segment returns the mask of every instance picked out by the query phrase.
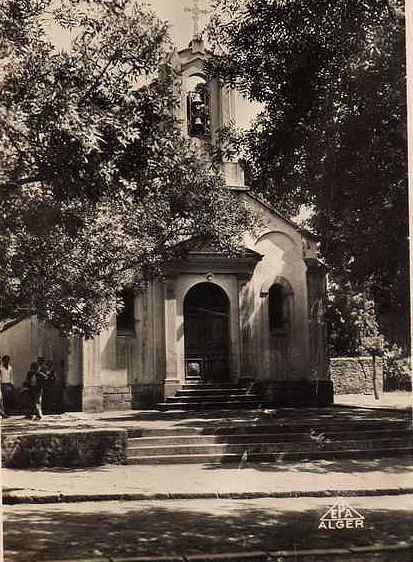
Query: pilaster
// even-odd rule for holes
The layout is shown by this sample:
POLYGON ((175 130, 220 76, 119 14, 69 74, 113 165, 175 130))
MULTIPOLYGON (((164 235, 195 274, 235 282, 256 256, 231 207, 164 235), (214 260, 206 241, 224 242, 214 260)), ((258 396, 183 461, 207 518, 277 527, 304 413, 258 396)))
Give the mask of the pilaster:
POLYGON ((177 314, 176 291, 176 277, 169 277, 164 284, 164 307, 165 329, 165 351, 166 349, 165 361, 164 398, 174 395, 176 390, 182 386, 178 376, 177 355, 177 314))
POLYGON ((237 279, 238 281, 238 293, 239 315, 239 344, 240 366, 241 367, 240 374, 240 378, 251 378, 249 355, 250 351, 249 330, 249 314, 248 291, 248 281, 251 276, 243 275, 239 275, 237 279))
POLYGON ((82 347, 82 366, 83 380, 82 403, 82 411, 97 412, 103 411, 103 388, 100 373, 100 344, 99 337, 89 340, 83 340, 82 347))

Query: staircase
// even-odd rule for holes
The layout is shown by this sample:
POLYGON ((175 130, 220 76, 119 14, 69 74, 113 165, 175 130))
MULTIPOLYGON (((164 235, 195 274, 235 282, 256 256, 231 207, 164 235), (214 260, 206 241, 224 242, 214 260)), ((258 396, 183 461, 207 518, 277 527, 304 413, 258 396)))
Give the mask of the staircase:
POLYGON ((200 378, 193 377, 183 385, 182 389, 177 391, 174 397, 169 397, 164 402, 157 404, 157 409, 164 411, 178 410, 189 411, 219 410, 250 409, 259 409, 268 405, 253 391, 251 385, 243 384, 237 385, 233 383, 223 383, 211 384, 203 383, 200 378))
MULTIPOLYGON (((404 457, 412 455, 413 434, 409 420, 401 414, 397 416, 383 416, 367 410, 363 415, 329 409, 322 412, 315 410, 292 409, 277 412, 265 422, 261 421, 260 417, 241 420, 242 416, 225 417, 223 413, 204 419, 185 417, 172 427, 135 430, 129 430, 128 449, 128 464, 226 463, 269 462, 289 462, 317 460, 351 459, 375 459, 385 457, 404 457)), ((211 389, 192 389, 195 394, 189 395, 196 399, 191 405, 208 403, 202 391, 211 389)), ((230 403, 243 403, 239 396, 235 398, 232 390, 226 396, 230 403)), ((216 391, 214 407, 225 402, 222 395, 216 391)), ((171 402, 176 405, 183 402, 171 402)))

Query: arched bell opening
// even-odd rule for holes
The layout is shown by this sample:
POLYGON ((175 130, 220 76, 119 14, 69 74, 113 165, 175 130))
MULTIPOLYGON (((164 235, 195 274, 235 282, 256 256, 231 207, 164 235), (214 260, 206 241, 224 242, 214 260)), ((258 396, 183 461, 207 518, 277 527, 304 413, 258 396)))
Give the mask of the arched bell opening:
POLYGON ((188 135, 191 137, 204 138, 210 136, 210 98, 208 85, 204 78, 198 75, 193 75, 188 80, 188 90, 186 104, 187 102, 187 113, 188 135))

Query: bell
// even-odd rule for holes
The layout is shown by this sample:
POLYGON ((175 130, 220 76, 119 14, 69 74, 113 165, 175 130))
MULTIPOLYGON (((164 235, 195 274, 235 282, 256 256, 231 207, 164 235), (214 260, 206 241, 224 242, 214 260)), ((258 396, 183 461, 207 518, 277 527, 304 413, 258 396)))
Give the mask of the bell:
POLYGON ((194 126, 197 127, 201 127, 202 125, 202 119, 200 117, 196 117, 194 121, 194 126))
POLYGON ((201 97, 199 93, 193 93, 192 96, 192 102, 195 103, 202 103, 202 101, 201 97))

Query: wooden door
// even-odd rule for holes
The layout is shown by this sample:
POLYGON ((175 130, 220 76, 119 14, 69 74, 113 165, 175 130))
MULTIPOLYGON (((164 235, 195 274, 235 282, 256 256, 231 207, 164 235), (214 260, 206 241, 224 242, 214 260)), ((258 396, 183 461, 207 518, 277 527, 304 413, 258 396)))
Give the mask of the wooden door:
POLYGON ((194 286, 185 298, 184 311, 185 359, 187 365, 198 363, 202 380, 206 382, 216 382, 227 380, 229 375, 229 302, 224 292, 218 287, 210 283, 204 283, 194 286))

